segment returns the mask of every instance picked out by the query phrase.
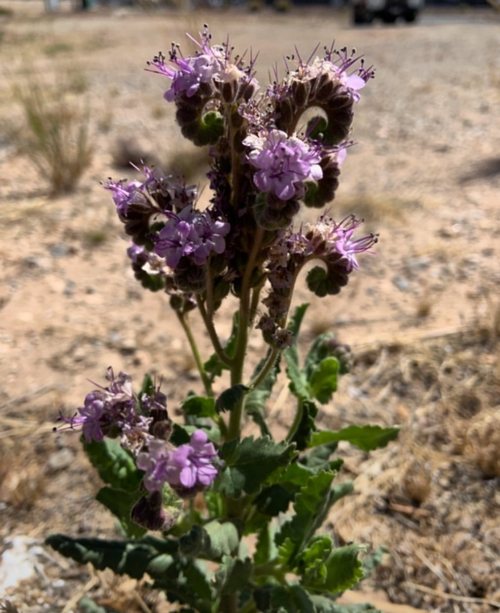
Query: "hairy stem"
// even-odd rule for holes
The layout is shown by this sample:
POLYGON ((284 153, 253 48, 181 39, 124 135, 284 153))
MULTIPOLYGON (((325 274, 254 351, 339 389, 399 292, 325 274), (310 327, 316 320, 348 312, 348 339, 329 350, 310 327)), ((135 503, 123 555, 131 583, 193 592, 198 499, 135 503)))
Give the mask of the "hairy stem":
POLYGON ((177 312, 177 316, 186 335, 189 345, 203 384, 205 391, 208 396, 213 396, 212 386, 207 374, 205 371, 196 342, 189 325, 184 314, 177 312))
POLYGON ((225 352, 221 344, 216 331, 214 325, 212 317, 209 317, 204 304, 201 298, 197 297, 197 305, 205 325, 213 346, 215 352, 221 361, 227 366, 231 366, 232 362, 225 352))
POLYGON ((298 429, 302 419, 304 410, 303 400, 299 400, 297 404, 297 410, 293 422, 285 439, 287 442, 291 441, 294 437, 298 429))
MULTIPOLYGON (((245 270, 243 278, 240 298, 239 321, 238 335, 234 359, 234 363, 231 369, 231 386, 242 383, 244 361, 246 353, 248 338, 248 329, 250 322, 250 297, 252 274, 254 270, 256 260, 261 247, 264 231, 258 227, 254 242, 245 270)), ((229 439, 235 438, 239 438, 240 434, 241 418, 244 402, 244 396, 239 404, 231 412, 228 433, 229 439)))
POLYGON ((272 348, 267 357, 266 361, 255 377, 250 383, 249 387, 253 389, 258 387, 265 379, 274 366, 276 361, 280 354, 280 350, 276 348, 272 348))

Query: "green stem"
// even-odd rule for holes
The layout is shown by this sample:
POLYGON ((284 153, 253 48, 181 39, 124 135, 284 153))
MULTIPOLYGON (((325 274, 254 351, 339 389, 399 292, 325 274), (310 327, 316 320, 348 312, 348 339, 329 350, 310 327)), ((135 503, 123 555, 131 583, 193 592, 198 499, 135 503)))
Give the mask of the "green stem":
POLYGON ((259 302, 260 294, 261 290, 265 283, 266 277, 264 276, 261 282, 253 289, 251 302, 250 307, 250 323, 254 322, 259 302))
POLYGON ((197 304, 208 333, 213 345, 214 350, 221 361, 227 366, 231 366, 232 362, 225 352, 221 344, 214 326, 212 318, 208 316, 208 314, 202 301, 200 297, 197 297, 197 304))
MULTIPOLYGON (((248 337, 248 329, 250 321, 250 295, 252 275, 257 257, 260 250, 264 233, 263 228, 258 228, 256 232, 254 243, 245 270, 243 277, 240 298, 239 321, 238 334, 233 364, 231 370, 231 386, 242 383, 244 361, 247 347, 248 337)), ((229 440, 239 438, 240 434, 241 419, 244 403, 244 396, 240 403, 231 411, 229 423, 228 436, 229 440)))
POLYGON ((209 396, 213 396, 213 392, 210 381, 206 372, 205 371, 196 342, 189 325, 184 315, 176 311, 179 320, 187 338, 189 344, 206 393, 209 396))
POLYGON ((294 437, 301 422, 303 416, 304 408, 303 404, 303 400, 299 400, 297 407, 297 411, 295 415, 294 420, 285 439, 287 442, 291 441, 294 437))
POLYGON ((272 348, 264 364, 250 384, 249 387, 253 389, 258 388, 259 386, 265 379, 274 366, 278 357, 280 353, 280 350, 276 348, 272 348))

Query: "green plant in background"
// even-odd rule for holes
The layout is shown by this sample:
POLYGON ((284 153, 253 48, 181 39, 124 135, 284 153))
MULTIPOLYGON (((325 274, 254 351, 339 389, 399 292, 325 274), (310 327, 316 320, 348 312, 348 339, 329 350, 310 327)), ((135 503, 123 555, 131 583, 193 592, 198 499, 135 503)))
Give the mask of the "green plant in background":
POLYGON ((213 196, 207 209, 196 208, 197 189, 174 177, 144 166, 144 180, 107 182, 118 215, 132 241, 128 253, 136 277, 146 289, 168 294, 171 307, 185 334, 200 376, 199 389, 189 392, 179 407, 184 423, 173 421, 161 383, 146 375, 140 390, 134 391, 131 376, 108 369, 106 384, 90 392, 74 416, 61 418, 67 428, 82 429, 84 449, 104 483, 96 498, 118 518, 124 538, 111 540, 53 535, 46 541, 65 556, 138 579, 149 576, 152 588, 161 590, 185 612, 213 613, 374 611, 370 606, 351 607, 335 604, 339 594, 357 584, 376 560, 361 544, 339 545, 332 534, 319 532, 334 504, 353 489, 349 482, 337 481, 343 462, 335 453, 341 440, 368 452, 395 439, 399 429, 350 425, 334 432, 317 427, 318 407, 329 404, 349 363, 349 352, 328 333, 319 334, 303 357, 299 350, 299 335, 308 305, 291 308, 296 280, 307 263, 318 262, 305 276, 309 290, 321 299, 338 294, 359 266, 357 257, 373 247, 375 235, 355 236, 361 222, 351 215, 338 222, 322 214, 314 224, 294 225, 301 206, 321 208, 333 199, 346 151, 355 102, 374 72, 346 50, 326 49, 323 57, 288 59, 286 75, 260 93, 252 57, 236 56, 227 44, 214 45, 206 28, 194 54, 185 58, 173 44, 168 63, 161 53, 149 65, 151 70, 172 80, 164 99, 176 105, 176 118, 183 135, 198 147, 209 146, 209 178, 213 196), (296 413, 284 438, 273 434, 273 388, 280 377, 287 377, 296 413), (223 342, 217 330, 217 310, 230 295, 238 299, 230 336, 223 342), (197 311, 213 345, 213 356, 203 360, 189 321, 197 311), (257 364, 248 363, 248 343, 254 333, 262 334, 266 348, 257 364), (249 436, 246 425, 252 421, 254 434, 249 436))
MULTIPOLYGON (((30 80, 29 85, 16 87, 14 91, 15 98, 21 106, 24 114, 25 122, 24 134, 21 138, 22 149, 30 159, 50 185, 52 193, 56 195, 73 191, 92 160, 92 150, 90 126, 90 115, 87 107, 80 99, 76 100, 65 95, 68 89, 63 83, 47 86, 35 81, 30 80)), ((73 81, 68 88, 73 91, 73 81)), ((80 86, 78 93, 82 94, 80 86)))

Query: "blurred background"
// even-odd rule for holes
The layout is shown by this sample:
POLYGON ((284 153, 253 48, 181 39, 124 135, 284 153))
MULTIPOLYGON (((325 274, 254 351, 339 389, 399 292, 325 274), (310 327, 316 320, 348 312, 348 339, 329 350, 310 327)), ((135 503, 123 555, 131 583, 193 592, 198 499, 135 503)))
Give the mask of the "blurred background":
MULTIPOLYGON (((351 148, 342 170, 340 188, 327 211, 337 219, 354 212, 381 238, 374 256, 362 259, 361 270, 337 298, 320 302, 299 286, 297 302, 311 301, 304 342, 327 330, 351 347, 352 372, 344 378, 333 405, 323 411, 321 424, 332 429, 354 423, 402 424, 400 440, 368 457, 347 447, 340 449, 347 462, 339 481, 354 479, 355 493, 335 508, 328 526, 340 542, 361 541, 380 553, 380 564, 358 590, 344 596, 347 602, 373 602, 383 611, 485 612, 500 609, 499 512, 500 443, 498 338, 500 333, 498 242, 500 234, 500 17, 495 1, 360 0, 327 2, 188 0, 176 2, 137 1, 0 0, 0 461, 0 594, 21 612, 84 611, 90 597, 110 611, 128 613, 169 611, 161 599, 147 594, 140 583, 74 566, 42 546, 47 533, 117 535, 113 520, 92 501, 99 482, 80 451, 77 434, 51 432, 60 410, 69 416, 109 365, 129 372, 138 383, 147 370, 162 376, 173 415, 180 398, 196 385, 196 369, 164 296, 145 293, 135 280, 126 257, 127 242, 101 180, 136 176, 129 162, 153 164, 182 175, 202 188, 202 203, 211 198, 205 182, 207 152, 183 140, 174 122, 174 108, 162 100, 167 81, 144 70, 146 61, 175 41, 191 52, 185 32, 196 33, 208 22, 216 43, 229 38, 238 50, 259 50, 258 77, 264 85, 273 66, 296 48, 307 57, 317 43, 353 47, 376 67, 376 78, 364 89, 354 119, 351 148)), ((288 418, 289 392, 284 382, 272 410, 277 435, 288 418)), ((221 309, 217 325, 222 337, 229 332, 232 304, 221 309)), ((257 360, 264 347, 257 330, 251 341, 252 359, 257 360)), ((199 322, 194 322, 206 357, 210 347, 199 322)), ((306 210, 301 219, 315 219, 316 211, 306 210)))

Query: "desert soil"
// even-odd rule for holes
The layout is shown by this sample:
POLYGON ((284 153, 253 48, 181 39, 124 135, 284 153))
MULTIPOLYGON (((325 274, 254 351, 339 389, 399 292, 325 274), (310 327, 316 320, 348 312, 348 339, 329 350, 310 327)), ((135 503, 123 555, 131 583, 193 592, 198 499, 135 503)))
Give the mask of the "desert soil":
MULTIPOLYGON (((55 532, 112 535, 114 522, 92 499, 99 481, 83 456, 75 433, 52 434, 53 421, 61 410, 69 415, 109 365, 127 371, 138 381, 147 370, 162 376, 172 409, 197 382, 193 362, 165 297, 144 292, 135 281, 125 256, 126 241, 101 179, 134 175, 116 166, 127 147, 168 167, 189 171, 201 185, 204 179, 191 171, 199 162, 177 132, 172 108, 162 100, 165 81, 142 70, 147 59, 208 21, 217 41, 229 34, 235 47, 259 49, 259 74, 263 81, 276 61, 297 47, 306 55, 318 42, 356 47, 378 70, 357 108, 351 147, 331 214, 339 218, 352 211, 365 218, 368 229, 381 233, 376 256, 363 258, 362 267, 338 298, 312 301, 306 324, 305 341, 328 329, 352 347, 354 366, 342 383, 334 404, 323 410, 322 425, 335 428, 358 422, 403 425, 399 441, 369 456, 341 447, 347 468, 339 479, 354 479, 355 494, 336 507, 328 525, 341 541, 360 540, 375 548, 383 545, 388 551, 372 577, 363 584, 384 611, 394 611, 388 601, 439 612, 485 612, 500 608, 499 447, 500 440, 498 338, 500 326, 498 243, 500 232, 500 21, 491 9, 465 13, 427 13, 417 26, 350 28, 347 15, 326 10, 248 13, 244 11, 181 14, 170 10, 146 14, 122 10, 107 14, 44 16, 38 3, 3 2, 14 14, 0 17, 1 80, 0 85, 0 238, 0 517, 1 542, 0 589, 21 612, 76 612, 80 598, 88 595, 120 612, 161 611, 162 604, 146 596, 140 585, 78 567, 43 547, 43 536, 55 532), (14 100, 13 85, 28 86, 33 81, 59 86, 71 105, 89 105, 94 154, 92 164, 75 193, 53 199, 44 176, 36 171, 20 145, 24 132, 22 112, 14 100), (12 567, 27 574, 24 582, 16 583, 12 567)), ((286 387, 278 397, 274 418, 276 433, 288 419, 286 387)), ((232 305, 224 307, 217 323, 222 336, 228 333, 232 305)), ((257 330, 250 343, 253 360, 264 348, 257 330)), ((199 322, 195 322, 205 356, 210 348, 199 322)), ((311 300, 306 289, 300 286, 296 303, 311 300)))

